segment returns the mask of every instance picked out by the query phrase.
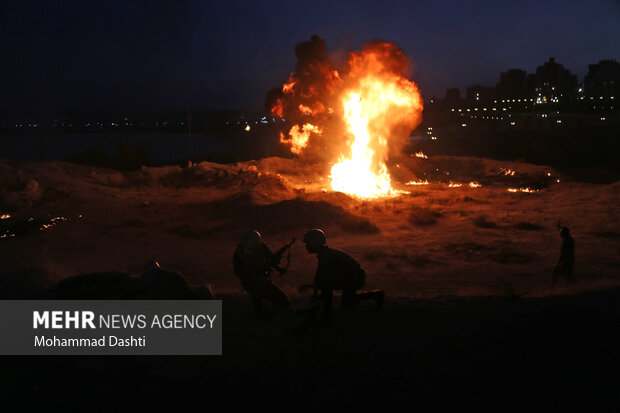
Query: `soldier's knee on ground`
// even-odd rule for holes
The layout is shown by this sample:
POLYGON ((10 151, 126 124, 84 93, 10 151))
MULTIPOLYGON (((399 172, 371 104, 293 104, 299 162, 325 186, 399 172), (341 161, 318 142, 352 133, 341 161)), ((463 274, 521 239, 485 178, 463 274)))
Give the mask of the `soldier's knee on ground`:
POLYGON ((283 291, 273 284, 269 283, 266 287, 264 294, 264 298, 271 302, 274 307, 281 308, 286 308, 290 306, 290 301, 287 295, 283 291))
POLYGON ((290 307, 291 304, 289 299, 285 293, 281 291, 281 294, 280 294, 276 296, 274 302, 273 300, 274 306, 275 306, 279 308, 286 308, 290 307))

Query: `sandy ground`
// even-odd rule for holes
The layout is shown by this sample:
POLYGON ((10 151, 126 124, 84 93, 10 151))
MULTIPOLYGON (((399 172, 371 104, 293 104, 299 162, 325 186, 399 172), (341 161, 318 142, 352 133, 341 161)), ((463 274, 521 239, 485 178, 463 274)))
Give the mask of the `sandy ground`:
MULTIPOLYGON (((211 283, 218 294, 239 294, 243 292, 232 272, 231 256, 241 236, 248 228, 257 228, 274 251, 293 236, 300 239, 308 228, 319 227, 325 230, 330 246, 345 250, 358 259, 367 272, 369 288, 384 288, 391 297, 417 297, 499 295, 516 293, 526 296, 544 296, 557 293, 569 293, 620 285, 620 261, 617 255, 620 244, 620 222, 618 215, 620 184, 599 185, 568 182, 547 167, 470 158, 439 158, 425 159, 412 158, 409 165, 401 165, 401 187, 411 193, 393 198, 362 200, 322 189, 327 185, 318 174, 307 174, 315 168, 299 166, 292 160, 270 158, 259 162, 225 165, 205 163, 188 168, 165 167, 125 173, 57 162, 45 163, 0 162, 2 185, 0 213, 12 216, 0 221, 4 235, 0 256, 4 273, 37 267, 46 271, 53 280, 86 272, 115 270, 139 273, 148 260, 157 259, 163 267, 179 271, 193 284, 211 283), (576 282, 550 289, 551 271, 559 255, 561 241, 555 224, 568 225, 576 242, 576 282), (507 188, 539 188, 538 193, 508 192, 507 188), (402 185, 402 182, 429 180, 429 185, 402 185), (471 189, 468 182, 478 182, 483 186, 471 189), (464 184, 460 187, 448 187, 449 182, 464 184)), ((311 281, 316 258, 306 252, 301 241, 293 245, 289 273, 274 280, 295 298, 297 286, 311 281)))
MULTIPOLYGON (((163 267, 180 271, 192 285, 209 283, 224 302, 224 357, 118 357, 4 358, 4 390, 47 410, 92 406, 93 397, 129 409, 165 398, 160 406, 195 403, 205 407, 240 404, 259 410, 315 410, 327 406, 363 410, 382 408, 443 410, 448 406, 462 410, 488 408, 497 411, 617 411, 620 363, 619 220, 620 184, 598 185, 570 182, 548 167, 471 158, 413 158, 394 167, 394 178, 407 193, 394 198, 363 200, 327 191, 318 168, 278 158, 228 165, 205 163, 186 168, 148 168, 134 172, 119 172, 58 162, 42 163, 0 161, 1 198, 2 232, 0 255, 4 278, 28 269, 41 269, 51 282, 80 273, 114 270, 140 273, 147 260, 157 259, 163 267), (360 261, 368 275, 368 288, 385 288, 389 300, 381 312, 369 304, 337 312, 334 324, 297 336, 291 331, 300 321, 290 310, 269 323, 257 319, 231 268, 232 251, 247 228, 258 228, 272 249, 315 226, 325 229, 330 246, 346 250, 360 261), (560 252, 557 220, 570 227, 576 242, 576 280, 551 287, 551 270, 560 252), (538 192, 508 192, 506 188, 529 188, 538 192), (411 181, 429 180, 429 185, 404 185, 411 181), (470 188, 472 180, 483 186, 470 188), (451 188, 449 182, 464 184, 451 188)), ((294 309, 306 306, 308 297, 297 292, 297 287, 312 280, 316 258, 294 243, 289 272, 274 281, 292 298, 294 309)))

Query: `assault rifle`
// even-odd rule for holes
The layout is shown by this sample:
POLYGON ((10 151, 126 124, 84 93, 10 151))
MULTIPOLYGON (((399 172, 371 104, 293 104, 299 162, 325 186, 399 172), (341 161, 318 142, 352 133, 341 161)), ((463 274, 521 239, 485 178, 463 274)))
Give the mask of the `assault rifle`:
POLYGON ((295 238, 292 238, 290 242, 286 244, 273 254, 268 264, 268 268, 273 268, 280 274, 278 275, 283 275, 288 269, 290 262, 290 252, 289 248, 293 245, 296 240, 295 238), (287 258, 287 262, 285 267, 281 267, 280 263, 284 254, 288 250, 289 250, 287 258))

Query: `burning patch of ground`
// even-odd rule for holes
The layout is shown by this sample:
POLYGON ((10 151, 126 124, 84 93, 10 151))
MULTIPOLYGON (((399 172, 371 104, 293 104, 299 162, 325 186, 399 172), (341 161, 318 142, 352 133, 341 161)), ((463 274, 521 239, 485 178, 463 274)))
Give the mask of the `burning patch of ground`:
POLYGON ((420 158, 412 155, 408 158, 402 159, 396 168, 392 166, 391 170, 398 181, 404 183, 408 180, 412 180, 411 176, 416 176, 414 180, 421 181, 427 180, 430 184, 435 183, 469 185, 473 183, 486 187, 494 187, 544 189, 559 179, 559 175, 552 168, 542 165, 541 166, 517 162, 496 161, 482 158, 445 156, 433 156, 425 158, 420 158))

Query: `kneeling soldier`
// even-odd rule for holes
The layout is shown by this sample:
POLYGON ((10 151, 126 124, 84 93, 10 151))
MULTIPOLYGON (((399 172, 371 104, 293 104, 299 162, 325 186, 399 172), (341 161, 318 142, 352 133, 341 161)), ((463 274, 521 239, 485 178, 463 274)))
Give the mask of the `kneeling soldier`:
POLYGON ((324 232, 319 229, 311 229, 305 235, 303 241, 308 252, 317 255, 318 263, 314 283, 309 286, 300 287, 300 290, 310 287, 314 288, 313 302, 319 299, 323 302, 324 310, 320 321, 325 322, 331 321, 333 314, 332 302, 334 290, 342 290, 342 305, 346 307, 353 305, 360 301, 374 299, 378 309, 382 307, 385 299, 385 292, 380 290, 357 293, 365 284, 366 279, 365 272, 357 261, 345 252, 328 247, 324 232))

